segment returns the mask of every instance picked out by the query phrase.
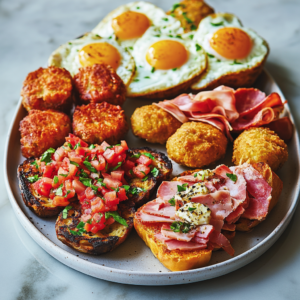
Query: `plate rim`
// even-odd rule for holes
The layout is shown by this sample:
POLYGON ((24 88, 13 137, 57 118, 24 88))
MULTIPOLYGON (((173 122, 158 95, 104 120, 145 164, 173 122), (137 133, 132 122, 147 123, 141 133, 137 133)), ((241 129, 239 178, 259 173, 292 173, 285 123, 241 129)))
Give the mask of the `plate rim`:
MULTIPOLYGON (((169 285, 189 283, 208 279, 224 275, 244 266, 257 258, 270 248, 282 234, 289 223, 295 211, 299 201, 300 181, 299 175, 296 184, 295 196, 289 209, 278 225, 273 229, 271 233, 253 247, 239 255, 219 263, 201 268, 184 271, 168 272, 164 273, 156 272, 152 272, 132 271, 104 266, 87 261, 61 248, 39 231, 30 221, 19 206, 17 201, 13 194, 10 184, 8 173, 8 167, 9 163, 7 158, 10 141, 12 137, 12 132, 16 119, 22 108, 21 97, 20 99, 10 125, 5 144, 4 159, 4 181, 11 205, 18 220, 34 241, 53 257, 69 267, 86 274, 97 278, 115 282, 136 285, 169 285), (187 277, 190 274, 191 280, 185 281, 183 277, 187 277), (155 283, 148 278, 155 277, 155 283), (175 277, 173 281, 171 277, 175 277)), ((287 103, 286 110, 295 127, 294 136, 295 134, 295 144, 299 159, 299 152, 300 154, 299 134, 295 125, 294 118, 287 103)), ((268 71, 264 67, 263 71, 267 76, 269 81, 276 85, 278 92, 282 99, 286 99, 285 98, 280 88, 268 71)))

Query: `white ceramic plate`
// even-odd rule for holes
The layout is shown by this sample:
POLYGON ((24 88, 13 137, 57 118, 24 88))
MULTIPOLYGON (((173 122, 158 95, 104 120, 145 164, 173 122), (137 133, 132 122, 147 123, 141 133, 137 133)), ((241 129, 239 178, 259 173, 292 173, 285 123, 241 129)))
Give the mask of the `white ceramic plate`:
MULTIPOLYGON (((289 143, 289 158, 287 162, 278 174, 283 181, 284 187, 279 202, 265 221, 249 233, 237 233, 233 245, 236 255, 232 258, 224 251, 218 251, 213 253, 210 263, 207 267, 183 272, 170 272, 155 258, 149 249, 134 231, 124 243, 111 253, 106 254, 96 257, 80 253, 61 243, 56 237, 54 225, 56 218, 48 219, 41 219, 31 212, 23 203, 18 186, 17 167, 24 159, 21 155, 20 147, 19 122, 27 114, 20 102, 9 132, 5 153, 5 181, 10 200, 17 217, 24 228, 37 243, 51 255, 68 266, 93 277, 121 283, 140 285, 172 285, 200 281, 223 275, 242 267, 257 258, 273 245, 288 225, 296 208, 299 191, 299 141, 297 132, 295 131, 292 139, 289 143)), ((270 75, 265 70, 259 77, 255 86, 268 94, 275 91, 280 94, 283 100, 285 99, 280 90, 270 75)), ((148 146, 166 153, 165 145, 150 144, 133 136, 131 131, 125 136, 130 147, 148 146)), ((148 101, 128 99, 123 107, 129 120, 135 108, 152 103, 148 101)), ((226 158, 220 162, 231 166, 232 144, 229 144, 226 158)), ((177 175, 185 169, 173 162, 173 174, 177 175)), ((288 107, 286 107, 285 114, 290 116, 293 121, 288 107)))

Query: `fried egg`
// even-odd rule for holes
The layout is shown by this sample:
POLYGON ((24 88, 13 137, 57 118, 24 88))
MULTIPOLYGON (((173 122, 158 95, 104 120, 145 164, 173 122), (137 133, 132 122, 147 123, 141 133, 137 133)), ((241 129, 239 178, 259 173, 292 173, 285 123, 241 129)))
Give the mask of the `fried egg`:
POLYGON ((88 33, 81 38, 73 40, 61 46, 53 52, 48 61, 49 66, 53 65, 59 67, 65 68, 70 72, 72 76, 79 72, 79 68, 93 65, 98 63, 99 64, 104 63, 112 66, 123 81, 126 86, 129 83, 134 73, 135 65, 133 58, 129 52, 112 39, 106 39, 92 33, 88 33))
POLYGON ((165 34, 159 28, 151 27, 135 44, 131 52, 136 64, 136 71, 132 81, 129 86, 127 91, 129 97, 147 96, 151 99, 151 94, 165 92, 164 96, 167 95, 166 92, 180 85, 189 83, 204 71, 206 67, 206 57, 205 52, 198 47, 191 38, 177 34, 165 34))
POLYGON ((253 30, 243 27, 241 23, 237 17, 231 14, 225 13, 217 13, 208 16, 201 21, 197 30, 194 36, 194 41, 206 51, 208 58, 208 66, 206 72, 200 77, 199 81, 192 85, 192 90, 199 90, 205 88, 211 83, 229 74, 236 74, 242 71, 253 69, 263 63, 269 51, 267 43, 253 30))
POLYGON ((137 2, 134 2, 123 5, 117 8, 106 16, 92 31, 94 33, 106 38, 112 38, 118 40, 119 43, 125 47, 131 48, 138 39, 142 37, 149 28, 153 26, 158 27, 164 32, 166 32, 177 30, 183 32, 179 21, 168 15, 161 9, 150 3, 141 1, 137 2))

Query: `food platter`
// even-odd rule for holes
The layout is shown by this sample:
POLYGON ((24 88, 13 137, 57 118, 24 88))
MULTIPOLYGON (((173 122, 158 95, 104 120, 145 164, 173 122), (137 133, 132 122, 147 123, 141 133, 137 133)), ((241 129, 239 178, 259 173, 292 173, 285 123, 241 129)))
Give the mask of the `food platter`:
MULTIPOLYGON (((20 150, 19 121, 27 114, 20 101, 9 131, 5 151, 4 162, 5 182, 11 204, 18 219, 24 228, 35 241, 46 251, 55 258, 66 265, 81 272, 97 278, 115 282, 139 285, 171 285, 188 283, 205 280, 223 275, 242 267, 257 258, 270 248, 284 231, 291 219, 296 208, 300 186, 299 169, 299 141, 298 134, 295 130, 292 140, 289 143, 289 159, 282 169, 278 173, 284 184, 284 188, 278 203, 266 221, 248 233, 238 233, 233 244, 236 254, 232 259, 223 251, 214 252, 209 265, 203 268, 181 272, 171 272, 161 265, 137 234, 133 231, 127 241, 113 252, 97 257, 77 252, 61 243, 56 237, 54 228, 55 218, 42 219, 33 214, 23 203, 18 186, 18 181, 16 172, 18 164, 24 160, 20 150)), ((266 93, 277 92, 284 99, 281 91, 271 76, 264 70, 254 85, 266 93)), ((129 147, 137 147, 148 146, 166 153, 165 146, 145 142, 134 137, 130 130, 126 137, 129 147)), ((147 100, 127 99, 124 107, 128 120, 136 108, 151 103, 147 100)), ((229 145, 226 157, 220 163, 231 165, 231 152, 232 144, 229 145)), ((185 169, 173 162, 173 175, 177 175, 185 169)), ((284 113, 293 120, 287 105, 284 113)))

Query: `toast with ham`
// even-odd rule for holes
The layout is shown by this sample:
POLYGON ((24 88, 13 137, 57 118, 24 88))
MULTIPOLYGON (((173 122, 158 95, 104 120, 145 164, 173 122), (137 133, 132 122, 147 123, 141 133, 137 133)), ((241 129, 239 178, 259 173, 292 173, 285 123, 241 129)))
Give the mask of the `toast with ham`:
POLYGON ((266 163, 258 163, 253 165, 246 164, 231 168, 221 165, 213 170, 202 170, 186 171, 171 181, 162 183, 157 192, 157 198, 141 207, 135 214, 134 225, 137 232, 158 259, 171 271, 181 271, 205 266, 209 261, 213 250, 223 248, 229 255, 234 256, 234 249, 230 246, 236 230, 247 231, 262 222, 277 202, 282 188, 282 182, 266 163), (208 221, 201 219, 209 212, 208 221), (198 211, 198 208, 204 206, 206 210, 198 211), (199 221, 195 220, 194 210, 199 221), (179 212, 186 211, 185 215, 179 212), (198 191, 202 187, 201 193, 198 191))

